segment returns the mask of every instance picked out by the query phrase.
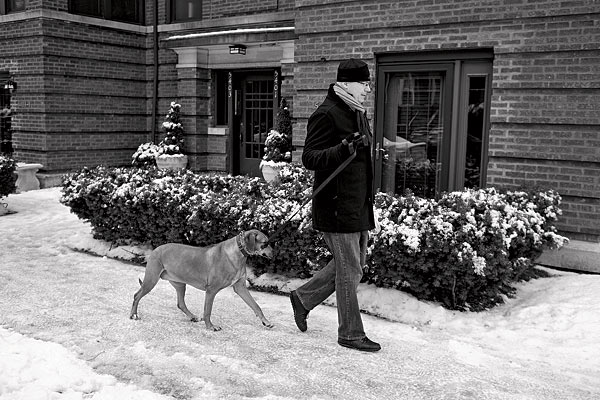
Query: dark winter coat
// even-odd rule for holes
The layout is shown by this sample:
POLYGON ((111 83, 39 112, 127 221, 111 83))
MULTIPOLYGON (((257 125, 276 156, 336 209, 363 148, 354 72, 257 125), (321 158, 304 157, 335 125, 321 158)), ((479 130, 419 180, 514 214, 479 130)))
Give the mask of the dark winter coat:
MULTIPOLYGON (((373 200, 373 173, 370 146, 359 146, 355 159, 312 200, 312 216, 314 229, 325 232, 334 232, 347 233, 374 229, 373 200)), ((336 94, 331 85, 326 98, 308 120, 307 133, 302 159, 303 164, 307 169, 315 171, 314 189, 318 187, 351 154, 347 146, 342 144, 342 140, 352 133, 359 131, 356 113, 341 99, 336 94)), ((366 134, 370 136, 370 132, 360 132, 366 134)))

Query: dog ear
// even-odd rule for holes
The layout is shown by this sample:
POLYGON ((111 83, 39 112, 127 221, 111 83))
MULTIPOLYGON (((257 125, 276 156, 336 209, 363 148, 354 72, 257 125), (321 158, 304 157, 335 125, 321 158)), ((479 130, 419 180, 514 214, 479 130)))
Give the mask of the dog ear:
POLYGON ((256 248, 256 242, 255 244, 256 238, 256 234, 254 231, 250 231, 248 235, 246 237, 247 246, 250 251, 254 251, 256 248))

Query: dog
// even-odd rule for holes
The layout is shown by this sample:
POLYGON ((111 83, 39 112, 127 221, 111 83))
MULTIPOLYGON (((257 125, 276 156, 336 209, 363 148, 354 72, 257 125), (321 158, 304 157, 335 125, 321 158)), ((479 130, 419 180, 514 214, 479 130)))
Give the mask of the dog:
POLYGON ((273 325, 265 317, 261 309, 251 295, 246 286, 246 258, 250 255, 260 255, 271 259, 273 250, 265 234, 257 230, 245 231, 234 237, 208 247, 197 247, 174 243, 168 243, 160 246, 153 250, 148 258, 144 278, 140 283, 141 287, 135 294, 131 309, 130 318, 136 320, 140 319, 137 310, 139 301, 154 288, 160 278, 168 280, 177 291, 177 306, 193 322, 199 322, 198 317, 189 311, 184 300, 187 284, 205 292, 204 310, 203 319, 207 329, 215 331, 221 330, 220 326, 215 326, 211 321, 211 315, 214 299, 217 293, 223 289, 232 286, 234 290, 254 312, 264 326, 272 329, 273 325))

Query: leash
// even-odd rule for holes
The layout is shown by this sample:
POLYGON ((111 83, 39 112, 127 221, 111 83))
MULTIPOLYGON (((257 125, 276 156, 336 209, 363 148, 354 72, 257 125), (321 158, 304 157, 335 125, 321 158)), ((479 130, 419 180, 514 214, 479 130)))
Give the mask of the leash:
POLYGON ((295 215, 307 205, 318 193, 350 163, 356 156, 357 149, 355 148, 348 158, 339 166, 337 168, 321 185, 314 189, 311 195, 289 218, 272 234, 264 245, 265 246, 272 242, 274 238, 280 234, 289 223, 295 215))

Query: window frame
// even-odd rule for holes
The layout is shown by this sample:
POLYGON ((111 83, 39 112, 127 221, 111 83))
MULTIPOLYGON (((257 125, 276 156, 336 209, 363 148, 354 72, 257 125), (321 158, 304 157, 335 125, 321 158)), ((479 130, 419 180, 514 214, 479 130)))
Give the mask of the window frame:
MULTIPOLYGON (((428 52, 384 53, 376 55, 377 82, 375 123, 376 127, 376 140, 381 140, 379 131, 383 129, 384 112, 383 107, 385 95, 384 83, 386 74, 398 71, 444 71, 448 79, 444 103, 447 111, 444 115, 444 125, 448 130, 443 138, 441 159, 442 167, 440 179, 439 191, 463 190, 465 175, 464 170, 466 150, 466 121, 460 113, 461 109, 467 106, 467 100, 463 91, 464 81, 470 76, 487 76, 487 90, 485 95, 487 106, 485 121, 485 136, 482 145, 481 168, 481 187, 485 187, 487 173, 489 132, 490 128, 489 117, 492 77, 492 66, 494 58, 493 49, 482 48, 482 49, 447 52, 443 51, 428 52), (487 74, 471 71, 471 65, 479 63, 487 63, 490 69, 487 74)), ((374 155, 376 159, 375 178, 376 187, 380 190, 382 186, 382 168, 381 161, 382 155, 376 151, 374 155)))
POLYGON ((0 15, 6 15, 26 11, 27 5, 27 0, 22 0, 22 8, 13 10, 10 9, 10 0, 0 0, 0 15))
POLYGON ((202 0, 189 0, 194 2, 194 4, 200 7, 199 17, 195 18, 176 19, 176 11, 175 9, 177 0, 167 0, 166 16, 168 23, 182 23, 195 21, 199 21, 203 19, 203 4, 202 0))
POLYGON ((136 21, 129 21, 121 19, 114 18, 112 14, 112 7, 111 0, 94 0, 99 6, 99 15, 95 15, 78 13, 74 12, 74 8, 73 4, 75 0, 69 0, 68 5, 68 12, 75 15, 80 15, 94 18, 98 18, 117 22, 133 24, 138 25, 145 25, 145 0, 135 0, 137 10, 136 11, 136 21))
MULTIPOLYGON (((380 65, 377 70, 377 85, 376 140, 381 140, 378 135, 382 135, 385 111, 383 106, 385 94, 385 74, 391 74, 401 72, 437 72, 442 73, 446 78, 454 76, 455 64, 446 60, 442 60, 430 63, 413 63, 412 61, 398 64, 380 65)), ((441 164, 441 168, 438 172, 439 185, 436 189, 436 194, 447 191, 450 183, 451 168, 451 162, 450 158, 451 150, 451 132, 445 132, 439 145, 440 153, 439 163, 441 164)), ((443 126, 450 126, 452 123, 452 116, 453 92, 452 87, 453 83, 453 79, 446 79, 443 83, 443 93, 442 98, 445 111, 443 114, 443 126)), ((376 164, 375 169, 375 177, 376 187, 381 191, 383 167, 382 169, 383 154, 376 154, 375 157, 376 164)))

